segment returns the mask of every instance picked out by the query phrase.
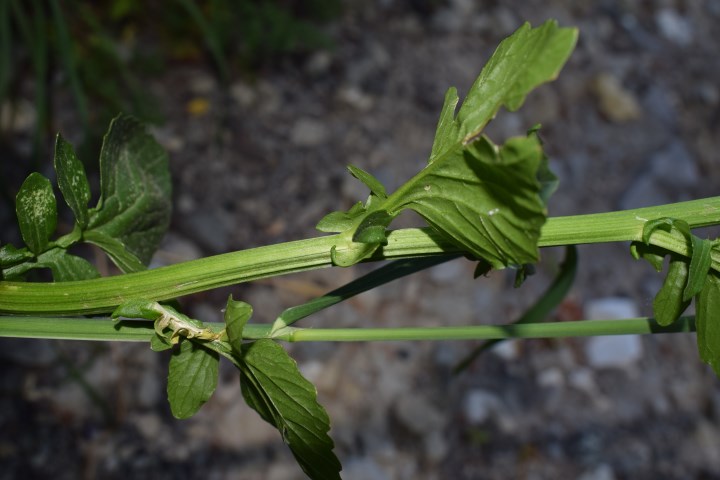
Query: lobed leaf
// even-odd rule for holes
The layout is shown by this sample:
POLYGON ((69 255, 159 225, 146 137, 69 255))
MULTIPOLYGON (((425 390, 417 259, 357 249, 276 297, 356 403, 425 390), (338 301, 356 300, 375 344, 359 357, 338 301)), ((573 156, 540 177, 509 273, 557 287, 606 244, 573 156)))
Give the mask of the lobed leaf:
POLYGON ((78 159, 71 144, 64 140, 64 139, 59 133, 56 138, 54 161, 54 166, 57 176, 58 186, 67 204, 73 212, 79 226, 84 229, 87 225, 89 220, 89 213, 88 206, 91 194, 90 187, 83 164, 78 159))
POLYGON ((244 345, 241 366, 241 391, 248 405, 259 413, 263 419, 278 429, 284 441, 290 448, 301 467, 310 478, 320 480, 340 479, 339 472, 342 466, 333 452, 334 443, 328 434, 330 427, 329 418, 325 410, 317 401, 317 393, 315 387, 301 375, 295 362, 280 345, 268 339, 262 339, 252 343, 244 345))
POLYGON ((50 180, 38 173, 32 173, 24 181, 16 196, 16 212, 22 237, 31 252, 37 255, 41 253, 47 248, 50 237, 55 230, 57 223, 57 204, 50 180))
POLYGON ((432 163, 404 186, 401 207, 414 209, 432 226, 458 245, 497 268, 536 262, 538 257, 537 242, 546 217, 545 205, 539 195, 541 187, 536 177, 543 155, 538 139, 534 137, 519 137, 511 139, 500 149, 484 136, 465 148, 455 150, 432 163))
POLYGON ((207 349, 200 344, 186 339, 181 339, 179 348, 173 352, 169 365, 167 392, 168 398, 173 416, 179 419, 186 419, 195 414, 212 395, 217 387, 219 363, 219 356, 217 352, 207 349))
POLYGON ((453 89, 448 90, 438 124, 435 140, 430 158, 430 163, 452 149, 458 142, 467 143, 476 138, 503 105, 511 112, 521 107, 528 93, 539 85, 555 79, 575 47, 578 33, 575 28, 559 28, 556 21, 549 20, 539 27, 533 28, 527 22, 510 36, 501 42, 471 87, 456 117, 452 118, 458 102, 457 92, 453 89))
POLYGON ((107 250, 113 260, 125 272, 136 271, 146 267, 169 225, 171 209, 171 190, 167 154, 137 120, 125 115, 120 115, 113 120, 105 137, 100 155, 101 195, 98 205, 91 213, 88 228, 95 234, 94 243, 107 250), (127 255, 119 254, 121 248, 127 251, 127 255))

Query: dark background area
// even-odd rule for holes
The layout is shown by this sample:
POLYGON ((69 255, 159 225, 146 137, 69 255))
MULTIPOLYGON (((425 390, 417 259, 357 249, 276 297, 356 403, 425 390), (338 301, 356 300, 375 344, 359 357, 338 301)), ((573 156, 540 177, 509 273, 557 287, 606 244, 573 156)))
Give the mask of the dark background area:
MULTIPOLYGON (((42 11, 47 38, 48 66, 38 74, 40 40, 30 41, 14 26, 10 80, 0 82, 0 173, 4 197, 0 215, 3 242, 16 241, 12 200, 24 176, 35 169, 51 177, 52 136, 59 131, 76 145, 89 168, 96 160, 99 135, 119 109, 141 116, 170 153, 175 209, 171 230, 153 264, 161 265, 223 252, 318 235, 313 226, 324 214, 365 198, 367 191, 344 170, 349 162, 371 172, 392 190, 424 166, 446 88, 455 85, 464 94, 497 44, 526 20, 537 26, 550 17, 581 30, 578 47, 557 81, 534 91, 518 113, 502 112, 486 131, 498 144, 538 123, 561 187, 550 202, 551 216, 607 211, 713 196, 720 175, 716 159, 720 141, 719 40, 720 6, 714 1, 598 2, 377 1, 236 3, 236 12, 221 9, 234 2, 198 2, 201 19, 183 2, 98 2, 95 8, 62 2, 64 19, 78 62, 73 71, 62 59, 61 36, 50 4, 23 8, 28 19, 42 11), (83 94, 73 93, 72 77, 76 75, 83 94)), ((339 344, 295 344, 288 347, 331 415, 335 445, 347 479, 720 479, 720 382, 698 359, 694 334, 663 336, 504 342, 458 377, 450 369, 476 345, 471 342, 339 344)), ((142 344, 112 344, 8 339, 0 342, 4 369, 0 393, 0 478, 198 478, 287 479, 304 477, 276 433, 243 404, 234 370, 225 364, 217 393, 195 418, 181 422, 171 417, 164 394, 167 358, 142 344)), ((545 249, 538 273, 519 290, 512 289, 512 275, 503 271, 472 281, 473 264, 461 259, 385 286, 302 322, 311 327, 463 325, 512 321, 546 288, 562 257, 562 250, 545 249)), ((663 275, 631 258, 626 243, 581 247, 578 280, 553 320, 647 316, 663 275)), ((203 321, 218 321, 228 292, 254 306, 254 321, 271 322, 282 310, 345 283, 367 271, 369 266, 315 271, 183 298, 185 311, 203 321)), ((396 225, 418 223, 410 216, 396 225)), ((69 213, 62 228, 71 229, 69 213)))

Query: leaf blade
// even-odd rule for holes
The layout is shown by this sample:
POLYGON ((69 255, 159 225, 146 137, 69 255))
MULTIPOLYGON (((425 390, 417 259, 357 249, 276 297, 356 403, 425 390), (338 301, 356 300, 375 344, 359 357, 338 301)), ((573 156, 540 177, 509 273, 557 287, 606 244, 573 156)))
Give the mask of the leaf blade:
POLYGON ((707 277, 703 288, 696 298, 696 326, 698 347, 701 359, 712 367, 716 375, 720 376, 720 278, 716 273, 710 272, 707 277))
POLYGON ((30 250, 36 255, 41 253, 47 248, 50 237, 55 230, 57 223, 57 204, 50 180, 38 173, 31 173, 22 184, 16 196, 16 213, 22 238, 30 250))
POLYGON ((54 161, 54 166, 57 176, 58 186, 62 194, 65 201, 72 211, 80 227, 84 229, 87 225, 89 220, 89 215, 88 206, 91 195, 90 187, 84 167, 76 155, 72 145, 68 142, 58 133, 56 139, 54 161))
POLYGON ((327 480, 340 479, 339 472, 342 466, 333 452, 334 444, 328 433, 330 427, 329 418, 323 407, 317 401, 317 393, 315 387, 301 375, 294 360, 290 358, 281 346, 269 339, 262 339, 243 347, 241 375, 241 388, 243 396, 250 407, 256 410, 263 419, 277 428, 303 470, 310 478, 327 480))
POLYGON ((167 392, 172 414, 179 419, 186 419, 195 414, 212 395, 217 387, 219 363, 219 356, 217 352, 205 348, 197 342, 183 339, 178 349, 173 353, 169 365, 167 392))

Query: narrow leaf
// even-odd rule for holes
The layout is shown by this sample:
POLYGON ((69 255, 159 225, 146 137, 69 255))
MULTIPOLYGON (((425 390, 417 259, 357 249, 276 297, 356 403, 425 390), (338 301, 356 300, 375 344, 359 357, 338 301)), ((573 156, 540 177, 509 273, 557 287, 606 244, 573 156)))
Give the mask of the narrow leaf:
POLYGON ((89 218, 88 206, 91 194, 90 187, 84 167, 77 157, 71 144, 64 140, 62 136, 58 134, 56 140, 55 148, 54 165, 57 176, 58 186, 67 204, 72 211, 80 227, 84 229, 87 225, 89 218))
POLYGON ((689 267, 688 277, 688 281, 683 294, 683 300, 688 302, 701 291, 705 282, 712 263, 711 253, 712 247, 712 241, 700 239, 699 237, 692 235, 692 254, 689 267))
POLYGON ((366 185, 370 190, 373 194, 380 198, 386 198, 387 194, 384 186, 373 176, 369 173, 357 167, 352 165, 348 165, 348 169, 352 175, 366 185))
POLYGON ((146 268, 142 261, 130 251, 120 239, 109 236, 104 231, 96 230, 90 230, 85 232, 83 239, 87 242, 95 245, 102 249, 121 270, 127 273, 141 271, 146 268))
MULTIPOLYGON (((101 197, 97 207, 91 214, 89 230, 115 240, 135 258, 146 266, 157 248, 169 224, 171 211, 171 189, 167 154, 138 121, 129 116, 121 115, 113 120, 105 137, 100 155, 101 197)), ((114 251, 112 258, 124 272, 139 270, 134 262, 123 261, 123 257, 114 251)))
POLYGON ((667 251, 654 245, 637 241, 631 243, 630 251, 632 256, 637 260, 641 258, 649 262, 657 272, 662 271, 664 259, 667 251))
POLYGON ((698 348, 702 361, 710 365, 716 374, 720 377, 720 277, 712 271, 707 277, 703 288, 696 298, 696 324, 698 348))
POLYGON ((6 268, 23 262, 34 257, 34 255, 26 248, 18 249, 9 243, 0 247, 0 267, 6 268))
POLYGON ((57 282, 85 280, 101 277, 96 268, 88 261, 80 257, 68 253, 65 249, 59 248, 54 248, 45 252, 38 256, 37 261, 38 266, 44 268, 48 268, 52 271, 53 279, 57 282))
POLYGON ((668 326, 675 322, 691 303, 689 299, 685 299, 683 293, 688 282, 688 268, 687 259, 676 255, 671 255, 668 272, 661 288, 654 299, 653 304, 653 313, 659 325, 664 326, 668 326))
POLYGON ((317 393, 315 387, 301 375, 294 360, 289 356, 282 347, 271 340, 263 339, 243 346, 243 352, 241 374, 241 385, 242 393, 249 406, 257 411, 263 419, 278 429, 284 441, 290 448, 297 461, 308 476, 313 479, 324 480, 340 479, 339 473, 341 466, 333 451, 334 443, 328 434, 330 427, 329 418, 325 410, 317 401, 317 393))
POLYGON ((348 299, 354 296, 408 275, 440 264, 459 257, 453 255, 449 256, 433 256, 410 259, 396 260, 352 281, 347 284, 324 295, 314 299, 304 304, 289 308, 282 312, 273 325, 273 331, 289 326, 301 319, 348 299))
POLYGON ((224 317, 228 339, 233 351, 238 356, 242 354, 243 329, 251 317, 253 312, 252 306, 245 302, 233 300, 232 295, 228 299, 226 306, 224 317))
POLYGON ((195 342, 183 338, 180 342, 180 347, 174 352, 170 360, 167 390, 168 398, 173 416, 179 419, 188 418, 195 414, 212 395, 216 388, 218 379, 219 357, 217 352, 210 350, 195 342))
POLYGON ((16 196, 16 212, 22 237, 29 249, 37 255, 46 249, 50 237, 55 230, 57 222, 57 204, 50 181, 39 173, 32 173, 26 178, 16 196))
POLYGON ((443 105, 437 127, 431 152, 428 163, 431 163, 443 153, 449 150, 460 141, 459 127, 455 119, 455 113, 459 99, 456 87, 451 87, 446 92, 443 105))
POLYGON ((153 321, 159 318, 164 313, 160 304, 154 301, 150 301, 141 299, 136 299, 123 302, 112 312, 111 317, 116 320, 121 317, 128 318, 149 320, 153 321))

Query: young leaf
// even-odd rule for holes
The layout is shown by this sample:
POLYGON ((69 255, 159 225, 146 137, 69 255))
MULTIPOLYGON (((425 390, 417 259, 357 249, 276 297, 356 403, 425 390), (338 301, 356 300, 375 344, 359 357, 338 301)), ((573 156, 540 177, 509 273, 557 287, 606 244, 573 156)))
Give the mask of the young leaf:
POLYGON ((139 299, 133 300, 125 301, 112 312, 111 317, 115 320, 121 317, 128 318, 149 320, 154 321, 163 315, 163 308, 158 302, 139 299))
POLYGON ((22 237, 31 252, 37 255, 46 249, 50 237, 55 230, 57 222, 57 204, 50 181, 39 173, 32 173, 26 178, 16 196, 16 212, 22 237))
POLYGON ((696 321, 697 341, 701 360, 712 367, 716 375, 720 376, 720 277, 714 272, 710 272, 707 277, 702 289, 696 298, 696 321))
POLYGON ((170 361, 167 390, 168 398, 173 416, 179 419, 188 418, 195 414, 212 395, 216 389, 218 377, 219 356, 217 352, 210 350, 195 342, 183 338, 179 347, 173 354, 170 361))
POLYGON ((353 236, 352 241, 357 243, 376 244, 387 245, 387 238, 386 230, 393 218, 386 210, 377 210, 367 215, 358 226, 353 236))
POLYGON ((369 173, 359 168, 352 165, 348 165, 348 169, 352 175, 366 185, 370 190, 372 194, 380 198, 386 198, 387 196, 385 188, 376 178, 369 173))
POLYGON ((543 158, 542 150, 536 137, 513 137, 499 150, 487 137, 482 137, 466 148, 455 150, 432 163, 402 187, 401 208, 411 208, 421 215, 429 224, 478 258, 484 259, 497 269, 510 265, 521 265, 534 262, 538 259, 537 242, 546 217, 545 205, 540 196, 540 185, 537 179, 537 172, 543 158))
POLYGON ((54 166, 57 176, 58 186, 67 204, 70 208, 75 216, 77 222, 82 229, 86 228, 89 218, 88 206, 91 194, 90 187, 84 167, 77 157, 71 144, 64 140, 64 139, 59 133, 56 138, 54 162, 54 166))
POLYGON ((577 39, 577 28, 559 28, 556 21, 550 20, 539 27, 533 28, 527 23, 502 42, 495 51, 470 89, 456 117, 451 119, 458 101, 457 92, 452 89, 447 92, 439 122, 430 162, 451 150, 460 142, 466 143, 478 136, 485 126, 503 105, 510 111, 516 110, 522 105, 527 94, 536 87, 555 78, 573 50, 577 39))
POLYGON ((711 253, 712 245, 712 241, 701 239, 693 234, 692 239, 692 254, 689 267, 688 278, 687 284, 683 293, 683 300, 688 302, 701 291, 705 282, 712 263, 711 253))
POLYGON ((252 306, 245 302, 239 301, 234 301, 231 295, 228 299, 225 311, 224 318, 226 326, 226 332, 228 339, 233 351, 236 355, 241 356, 242 354, 243 329, 251 317, 253 312, 252 306))
POLYGON ((663 284, 653 301, 653 313, 658 324, 662 326, 668 326, 675 322, 690 304, 690 299, 685 299, 683 293, 688 282, 688 268, 687 259, 676 255, 671 255, 668 272, 663 284))
POLYGON ((164 337, 156 333, 156 334, 151 337, 150 344, 151 350, 158 352, 164 351, 173 348, 173 345, 164 337))
POLYGON ((96 230, 89 230, 84 233, 83 238, 86 242, 100 247, 121 270, 126 273, 140 271, 145 269, 143 262, 128 249, 122 241, 116 238, 109 236, 105 232, 96 230))
MULTIPOLYGON (((169 224, 171 209, 171 189, 167 155, 161 146, 149 135, 138 121, 129 116, 121 115, 113 120, 105 137, 100 155, 101 195, 98 205, 91 213, 88 229, 115 240, 144 265, 148 264, 169 224)), ((132 262, 123 262, 118 266, 126 272, 138 270, 138 265, 132 262)), ((115 262, 121 257, 116 252, 111 256, 115 262)), ((102 246, 110 244, 104 241, 102 246)))
POLYGON ((645 243, 638 241, 636 241, 631 243, 630 251, 633 258, 637 260, 642 258, 649 262, 655 269, 658 272, 662 271, 664 259, 667 251, 654 245, 645 243))
POLYGON ((53 248, 39 255, 37 259, 37 268, 49 268, 52 272, 54 281, 58 282, 84 280, 101 277, 99 273, 95 267, 85 259, 68 253, 65 249, 59 248, 53 248))
POLYGON ((0 267, 5 268, 13 266, 33 258, 35 256, 26 248, 18 249, 9 243, 0 247, 0 267))
POLYGON ((328 434, 330 427, 329 418, 325 410, 317 401, 317 393, 315 387, 301 375, 295 362, 280 345, 267 338, 243 346, 241 377, 241 388, 243 396, 249 406, 258 412, 263 419, 277 428, 305 473, 312 479, 323 480, 340 479, 339 473, 341 466, 333 451, 334 443, 328 434))

